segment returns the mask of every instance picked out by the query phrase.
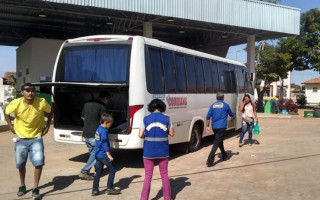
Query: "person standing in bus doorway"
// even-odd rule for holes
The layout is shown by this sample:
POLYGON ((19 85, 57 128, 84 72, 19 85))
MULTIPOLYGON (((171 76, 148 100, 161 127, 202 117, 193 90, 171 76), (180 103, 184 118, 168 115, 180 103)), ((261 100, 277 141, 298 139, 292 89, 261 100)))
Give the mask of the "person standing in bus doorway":
POLYGON ((156 163, 159 165, 159 169, 162 181, 163 194, 164 200, 171 200, 171 189, 168 174, 169 148, 169 141, 168 134, 172 137, 174 136, 174 131, 172 125, 167 116, 162 113, 167 109, 165 103, 159 99, 153 99, 148 105, 148 111, 152 113, 145 117, 141 125, 139 133, 140 138, 144 139, 143 152, 143 159, 145 171, 145 177, 142 191, 141 196, 141 200, 148 200, 150 191, 151 182, 153 174, 153 169, 156 163))
POLYGON ((106 165, 109 171, 109 173, 106 192, 104 193, 111 194, 120 194, 120 191, 116 189, 113 187, 116 170, 113 164, 113 162, 114 158, 112 156, 110 152, 110 146, 108 134, 108 130, 111 126, 112 125, 114 120, 112 116, 110 114, 104 113, 102 113, 100 121, 100 125, 96 131, 95 136, 96 145, 95 147, 96 169, 96 173, 94 178, 92 192, 92 196, 96 196, 99 195, 99 185, 101 174, 102 174, 104 165, 106 165))
POLYGON ((211 105, 208 111, 206 118, 206 131, 208 135, 210 132, 210 117, 211 119, 211 123, 212 129, 214 133, 213 137, 213 145, 206 162, 207 167, 213 166, 214 161, 215 153, 218 147, 219 147, 220 150, 222 155, 222 160, 226 160, 227 158, 227 154, 225 150, 224 149, 223 139, 225 131, 227 127, 227 121, 228 115, 230 116, 233 121, 234 117, 234 114, 227 103, 224 102, 224 93, 219 91, 216 95, 216 97, 217 101, 211 105))
POLYGON ((33 199, 41 199, 38 187, 44 163, 45 160, 44 155, 44 150, 43 137, 48 132, 53 114, 51 107, 44 98, 39 98, 35 97, 35 88, 29 83, 25 83, 21 88, 22 97, 14 100, 5 108, 5 118, 12 133, 17 136, 12 140, 15 142, 15 147, 16 167, 19 171, 20 181, 20 186, 17 193, 17 196, 22 196, 27 192, 25 183, 26 165, 29 153, 30 160, 35 168, 34 171, 34 183, 32 191, 32 195, 33 199), (15 113, 14 125, 11 123, 10 114, 15 113), (47 121, 45 124, 44 113, 49 113, 47 117, 47 121))
POLYGON ((100 124, 100 118, 102 114, 106 112, 106 106, 109 102, 110 101, 110 97, 109 93, 105 91, 101 91, 98 99, 92 100, 86 103, 85 103, 84 107, 82 111, 81 117, 84 121, 84 124, 82 137, 82 141, 85 142, 89 152, 89 157, 85 165, 81 170, 79 175, 78 175, 80 179, 87 180, 94 180, 93 176, 89 174, 90 170, 94 165, 96 161, 95 156, 95 133, 100 124))
POLYGON ((239 143, 239 147, 242 147, 243 145, 243 139, 246 132, 248 131, 248 141, 249 145, 252 145, 252 131, 254 127, 255 119, 258 124, 258 118, 257 116, 255 104, 251 101, 250 95, 246 94, 243 99, 243 103, 240 106, 240 112, 242 112, 242 130, 240 136, 239 143))

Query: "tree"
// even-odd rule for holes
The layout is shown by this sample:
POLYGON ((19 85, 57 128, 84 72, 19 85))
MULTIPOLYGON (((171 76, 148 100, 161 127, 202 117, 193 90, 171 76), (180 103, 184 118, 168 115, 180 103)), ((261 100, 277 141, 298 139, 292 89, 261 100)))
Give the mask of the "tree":
POLYGON ((256 61, 257 59, 256 66, 256 81, 255 86, 257 90, 258 98, 258 104, 257 108, 259 112, 263 112, 263 97, 266 90, 272 82, 287 78, 287 74, 290 69, 290 62, 291 58, 290 54, 281 52, 279 47, 271 45, 267 43, 261 43, 260 47, 256 47, 257 56, 256 61), (264 86, 261 88, 260 86, 262 81, 264 81, 264 86))
POLYGON ((294 84, 294 83, 289 84, 291 85, 291 88, 298 89, 300 92, 301 90, 301 86, 299 85, 294 84))
POLYGON ((14 75, 10 74, 9 76, 8 74, 7 82, 9 85, 9 89, 8 94, 5 94, 10 97, 5 100, 8 102, 10 102, 16 98, 16 77, 14 75))
MULTIPOLYGON (((313 9, 301 15, 301 20, 300 35, 280 39, 277 45, 274 46, 267 44, 262 48, 257 48, 256 53, 257 51, 256 82, 256 87, 258 95, 258 111, 263 111, 263 96, 267 88, 271 82, 286 78, 288 71, 296 70, 299 71, 309 69, 313 69, 320 72, 320 11, 317 9, 313 9), (265 82, 264 88, 260 88, 260 84, 263 79, 265 82)), ((303 85, 301 89, 305 89, 303 85)))
POLYGON ((292 63, 291 70, 295 70, 299 71, 303 70, 312 69, 320 72, 320 12, 317 8, 313 9, 301 15, 301 20, 300 35, 290 37, 281 39, 279 43, 281 53, 282 52, 287 53, 291 55, 291 59, 290 62, 292 63))

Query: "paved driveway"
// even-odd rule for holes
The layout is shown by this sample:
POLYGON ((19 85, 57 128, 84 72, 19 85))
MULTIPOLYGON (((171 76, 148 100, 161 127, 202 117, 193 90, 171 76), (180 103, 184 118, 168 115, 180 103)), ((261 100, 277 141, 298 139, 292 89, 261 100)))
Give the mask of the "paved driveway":
MULTIPOLYGON (((320 199, 319 187, 320 183, 320 172, 319 168, 320 158, 320 119, 304 118, 294 119, 260 118, 260 135, 254 136, 255 144, 251 146, 245 145, 239 149, 238 144, 238 133, 229 133, 229 137, 225 141, 225 148, 229 154, 229 159, 224 162, 219 161, 220 151, 218 150, 216 156, 216 165, 209 168, 204 164, 211 147, 211 138, 206 138, 203 142, 203 148, 194 153, 184 154, 172 152, 169 164, 169 173, 173 197, 178 200, 226 200, 230 199, 249 200, 261 199, 266 200, 272 199, 295 200, 320 199)), ((93 199, 128 200, 139 199, 143 181, 144 173, 141 150, 119 151, 114 152, 115 163, 118 170, 116 174, 115 185, 122 190, 122 194, 117 196, 103 195, 91 197, 92 181, 78 180, 77 175, 86 160, 86 147, 82 145, 74 145, 54 142, 52 131, 45 138, 45 144, 46 162, 40 184, 40 192, 44 195, 43 199, 93 199)), ((9 131, 0 132, 0 199, 31 199, 31 192, 20 198, 16 197, 16 191, 19 185, 18 172, 15 168, 13 145, 11 140, 13 136, 9 131)), ((158 169, 155 168, 150 196, 152 200, 162 199, 161 182, 158 169)), ((27 189, 31 189, 33 182, 33 168, 28 161, 26 179, 27 189)), ((107 174, 100 181, 101 191, 106 186, 107 174)))

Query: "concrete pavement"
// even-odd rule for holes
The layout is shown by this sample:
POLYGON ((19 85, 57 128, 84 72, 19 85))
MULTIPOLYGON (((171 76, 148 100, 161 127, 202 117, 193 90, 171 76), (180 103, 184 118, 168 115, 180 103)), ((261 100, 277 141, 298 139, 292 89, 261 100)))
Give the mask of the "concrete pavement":
MULTIPOLYGON (((296 119, 276 118, 260 118, 260 135, 253 135, 255 143, 251 146, 245 145, 239 149, 238 144, 238 133, 228 133, 228 137, 225 141, 225 148, 230 156, 226 162, 220 162, 220 151, 218 150, 216 156, 216 164, 212 167, 206 167, 205 162, 211 148, 212 138, 204 138, 203 146, 199 151, 188 154, 181 154, 172 151, 169 166, 169 173, 172 190, 172 196, 177 200, 231 200, 235 199, 244 200, 262 200, 277 199, 281 200, 320 199, 319 189, 320 181, 320 172, 319 168, 320 158, 320 133, 319 128, 320 118, 302 118, 296 119)), ((121 189, 122 195, 113 196, 104 194, 96 197, 90 197, 92 181, 84 181, 77 178, 79 171, 86 161, 87 151, 85 145, 75 145, 53 142, 52 130, 44 139, 45 143, 46 162, 40 184, 40 192, 44 195, 43 199, 99 199, 126 200, 139 199, 144 177, 144 173, 141 150, 114 151, 113 155, 117 169, 115 181, 115 186, 121 189)), ((15 165, 12 139, 13 135, 9 131, 1 132, 0 143, 0 157, 2 170, 0 170, 0 199, 31 199, 31 192, 20 198, 16 197, 16 191, 19 184, 18 174, 15 165)), ((161 188, 161 179, 157 168, 155 168, 150 195, 150 199, 155 200, 162 199, 161 188)), ((33 168, 28 161, 26 183, 30 190, 33 182, 33 168)), ((106 173, 100 181, 100 190, 104 189, 108 177, 106 173)))

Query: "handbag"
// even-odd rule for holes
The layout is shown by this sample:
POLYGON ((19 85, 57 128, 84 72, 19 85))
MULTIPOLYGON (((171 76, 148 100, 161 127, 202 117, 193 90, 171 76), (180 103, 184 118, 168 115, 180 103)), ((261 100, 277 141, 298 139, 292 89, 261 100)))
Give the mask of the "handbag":
POLYGON ((251 117, 247 116, 246 117, 245 115, 244 120, 246 123, 251 123, 253 121, 251 117))
POLYGON ((253 134, 258 135, 260 132, 258 123, 256 123, 254 127, 254 129, 253 134))

